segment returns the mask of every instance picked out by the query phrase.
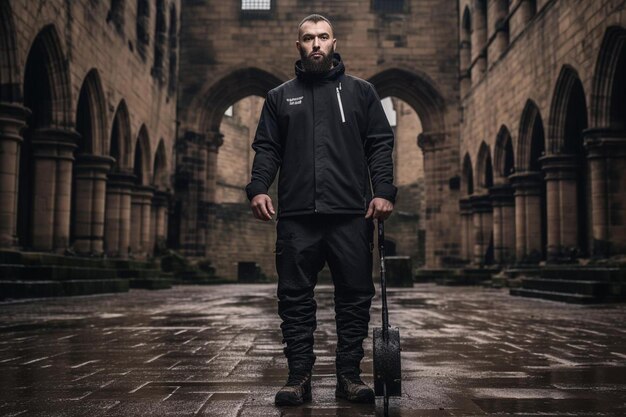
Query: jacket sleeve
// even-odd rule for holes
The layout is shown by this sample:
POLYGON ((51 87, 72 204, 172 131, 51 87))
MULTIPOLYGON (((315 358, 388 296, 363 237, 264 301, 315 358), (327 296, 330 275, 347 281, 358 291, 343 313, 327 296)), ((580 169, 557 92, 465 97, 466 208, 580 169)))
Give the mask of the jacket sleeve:
POLYGON ((397 189, 393 184, 393 165, 392 154, 394 143, 394 135, 382 106, 380 99, 373 86, 369 85, 367 97, 368 104, 367 109, 367 126, 364 149, 368 164, 374 193, 372 197, 380 197, 395 203, 397 189))
POLYGON ((282 161, 282 149, 278 126, 275 101, 270 92, 264 104, 255 136, 252 146, 255 152, 255 155, 252 168, 251 181, 246 187, 246 193, 249 200, 259 194, 267 194, 269 188, 273 182, 282 161))

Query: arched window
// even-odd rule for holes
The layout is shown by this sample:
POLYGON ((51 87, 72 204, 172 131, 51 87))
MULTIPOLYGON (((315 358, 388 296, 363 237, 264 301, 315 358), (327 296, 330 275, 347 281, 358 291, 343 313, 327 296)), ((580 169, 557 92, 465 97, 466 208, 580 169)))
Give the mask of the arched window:
POLYGON ((138 0, 137 5, 137 19, 136 24, 137 46, 137 50, 142 58, 145 59, 148 45, 150 40, 149 33, 150 8, 148 0, 138 0))
POLYGON ((110 9, 107 16, 107 22, 111 22, 119 34, 124 34, 124 28, 125 0, 111 0, 110 9))
POLYGON ((168 94, 173 95, 176 90, 177 80, 177 60, 178 54, 177 19, 177 15, 175 6, 173 3, 170 7, 170 18, 168 42, 169 56, 168 86, 168 94))
POLYGON ((154 53, 154 62, 152 74, 158 80, 162 83, 164 73, 163 69, 166 35, 166 26, 165 7, 164 0, 157 0, 156 5, 156 19, 155 30, 154 53))

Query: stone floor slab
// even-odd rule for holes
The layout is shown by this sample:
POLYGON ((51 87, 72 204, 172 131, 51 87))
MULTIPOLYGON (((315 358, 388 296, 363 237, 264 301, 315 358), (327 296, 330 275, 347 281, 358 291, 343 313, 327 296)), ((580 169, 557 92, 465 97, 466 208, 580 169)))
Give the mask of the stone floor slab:
MULTIPOLYGON (((283 357, 274 284, 197 287, 180 286, 158 292, 135 290, 122 294, 0 303, 0 416, 383 416, 380 399, 377 407, 351 404, 334 398, 334 358, 335 334, 332 286, 317 287, 318 321, 312 403, 299 407, 275 408, 272 397, 286 380, 287 368, 283 357)), ((391 324, 400 328, 402 347, 403 397, 391 399, 390 416, 625 416, 626 408, 626 304, 583 306, 508 296, 505 290, 439 287, 428 283, 388 291, 391 324)), ((372 383, 371 337, 365 342, 364 379, 372 383)), ((380 299, 374 299, 371 327, 380 326, 380 299)))

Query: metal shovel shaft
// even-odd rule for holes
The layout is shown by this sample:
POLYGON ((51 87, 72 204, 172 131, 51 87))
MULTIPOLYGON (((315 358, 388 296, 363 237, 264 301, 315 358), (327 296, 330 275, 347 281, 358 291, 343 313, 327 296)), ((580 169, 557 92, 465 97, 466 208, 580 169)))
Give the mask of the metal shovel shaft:
POLYGON ((378 242, 380 258, 381 291, 382 301, 382 321, 383 339, 388 341, 388 329, 389 325, 388 318, 386 291, 385 266, 384 257, 384 222, 378 218, 378 242))

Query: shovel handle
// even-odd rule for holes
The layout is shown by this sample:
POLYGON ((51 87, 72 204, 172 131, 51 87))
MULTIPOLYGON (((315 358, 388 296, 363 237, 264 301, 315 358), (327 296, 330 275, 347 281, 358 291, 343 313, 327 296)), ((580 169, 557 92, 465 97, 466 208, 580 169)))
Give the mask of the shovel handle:
POLYGON ((388 329, 389 325, 386 292, 385 266, 384 259, 384 222, 378 218, 378 242, 380 258, 380 267, 381 285, 382 307, 382 323, 383 339, 386 340, 388 339, 388 329))

